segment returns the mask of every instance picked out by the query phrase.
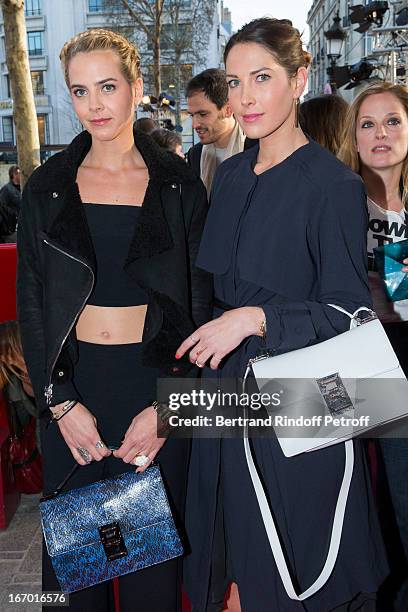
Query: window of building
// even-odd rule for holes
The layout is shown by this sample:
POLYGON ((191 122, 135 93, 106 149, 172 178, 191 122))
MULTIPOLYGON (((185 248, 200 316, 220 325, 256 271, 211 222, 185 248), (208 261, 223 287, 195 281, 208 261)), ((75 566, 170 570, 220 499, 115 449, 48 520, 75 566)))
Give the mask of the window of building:
POLYGON ((365 56, 370 55, 374 46, 374 38, 373 36, 369 36, 366 32, 365 37, 365 50, 364 54, 365 56))
POLYGON ((13 118, 11 117, 3 117, 2 120, 3 138, 3 142, 6 142, 14 144, 14 131, 13 118))
MULTIPOLYGON (((184 9, 192 7, 191 6, 191 0, 178 0, 177 4, 179 7, 184 9)), ((151 4, 155 4, 155 0, 149 0, 147 1, 151 4)))
MULTIPOLYGON (((190 46, 192 37, 192 24, 187 22, 188 23, 180 23, 179 22, 177 32, 172 24, 163 24, 160 39, 160 49, 163 51, 172 50, 176 46, 183 49, 187 49, 190 46)), ((148 50, 151 51, 153 47, 151 38, 149 37, 147 44, 148 50)), ((149 30, 153 31, 153 26, 149 26, 149 30)))
MULTIPOLYGON (((161 64, 161 81, 162 91, 174 96, 175 80, 175 68, 174 64, 165 65, 161 64)), ((192 64, 182 64, 180 67, 180 90, 182 95, 184 92, 187 84, 192 78, 192 64)), ((153 65, 147 65, 147 72, 145 76, 145 91, 153 95, 153 65)))
POLYGON ((48 144, 49 140, 48 125, 48 115, 37 115, 38 129, 40 145, 43 145, 48 144))
POLYGON ((28 42, 28 46, 29 56, 42 55, 44 51, 43 46, 43 33, 44 32, 40 31, 27 32, 28 42))
POLYGON ((88 12, 120 12, 126 10, 123 4, 120 0, 112 1, 114 0, 88 0, 88 12))
POLYGON ((105 8, 105 4, 104 0, 89 0, 88 3, 88 8, 89 12, 102 12, 105 8))
POLYGON ((33 91, 34 95, 44 95, 44 72, 42 71, 33 71, 31 72, 31 76, 33 91))
POLYGON ((41 0, 25 0, 25 15, 28 16, 40 15, 41 13, 41 0))

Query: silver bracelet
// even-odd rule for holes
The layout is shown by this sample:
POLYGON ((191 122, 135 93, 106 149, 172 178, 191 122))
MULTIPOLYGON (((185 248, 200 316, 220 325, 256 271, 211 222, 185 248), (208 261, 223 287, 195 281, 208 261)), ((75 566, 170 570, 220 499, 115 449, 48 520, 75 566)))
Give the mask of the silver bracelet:
POLYGON ((163 423, 168 424, 168 422, 170 418, 174 413, 166 404, 161 403, 156 400, 154 400, 151 405, 152 405, 158 416, 159 416, 163 423))

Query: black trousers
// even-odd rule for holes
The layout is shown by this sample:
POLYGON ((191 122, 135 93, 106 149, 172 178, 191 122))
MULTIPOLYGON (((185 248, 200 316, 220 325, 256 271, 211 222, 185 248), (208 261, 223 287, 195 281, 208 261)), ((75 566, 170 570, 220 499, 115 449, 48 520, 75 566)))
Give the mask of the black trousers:
MULTIPOLYGON (((84 404, 96 416, 98 429, 105 444, 118 447, 133 417, 151 403, 156 396, 157 371, 143 366, 141 360, 142 344, 112 345, 101 345, 79 342, 79 360, 75 368, 74 381, 84 404)), ((119 578, 120 612, 178 612, 181 608, 181 559, 175 559, 119 578)), ((189 447, 188 441, 170 438, 157 455, 176 523, 182 536, 182 528, 189 447)), ((44 474, 44 494, 51 493, 70 471, 75 462, 68 447, 54 422, 48 429, 43 421, 41 428, 44 474)), ((99 612, 114 612, 113 584, 109 581, 70 594, 70 610, 77 612, 87 612, 95 609, 99 612)), ((111 456, 99 462, 94 462, 86 466, 79 467, 63 490, 69 490, 134 469, 121 460, 111 456)), ((45 546, 43 550, 43 591, 61 591, 45 546)), ((48 607, 43 610, 52 611, 53 607, 48 607)))

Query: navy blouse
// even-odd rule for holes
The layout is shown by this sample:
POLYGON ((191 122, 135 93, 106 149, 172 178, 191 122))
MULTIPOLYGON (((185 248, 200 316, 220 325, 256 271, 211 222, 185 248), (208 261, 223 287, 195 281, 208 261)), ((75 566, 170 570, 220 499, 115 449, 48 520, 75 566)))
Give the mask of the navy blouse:
POLYGON ((235 307, 257 305, 264 307, 267 324, 266 344, 258 337, 249 338, 243 347, 224 361, 229 376, 242 374, 244 362, 262 347, 281 353, 306 346, 331 337, 349 328, 349 318, 328 306, 331 302, 353 313, 359 306, 371 306, 367 275, 366 239, 368 220, 365 191, 360 178, 314 141, 310 141, 280 163, 258 176, 253 172, 258 146, 230 158, 217 171, 212 192, 210 208, 196 265, 215 274, 215 297, 235 307))

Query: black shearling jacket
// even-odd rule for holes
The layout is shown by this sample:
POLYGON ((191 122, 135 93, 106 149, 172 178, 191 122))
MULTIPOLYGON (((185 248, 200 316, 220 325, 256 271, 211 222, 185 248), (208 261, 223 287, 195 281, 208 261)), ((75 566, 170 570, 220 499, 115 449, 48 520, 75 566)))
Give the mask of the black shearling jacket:
MULTIPOLYGON (((18 260, 17 293, 18 311, 24 355, 39 407, 43 412, 46 407, 70 399, 80 399, 72 381, 73 366, 77 357, 75 324, 92 290, 95 276, 95 254, 76 180, 77 169, 92 145, 89 132, 82 132, 65 150, 49 159, 44 165, 36 169, 25 186, 18 228, 18 260)), ((145 365, 158 368, 164 376, 185 374, 190 366, 187 360, 175 361, 174 354, 179 343, 197 327, 211 318, 212 280, 209 274, 194 266, 207 211, 205 188, 186 163, 175 155, 158 147, 148 135, 135 130, 135 143, 148 168, 150 178, 143 205, 125 263, 125 271, 148 292, 149 300, 143 337, 143 357, 145 365)))

